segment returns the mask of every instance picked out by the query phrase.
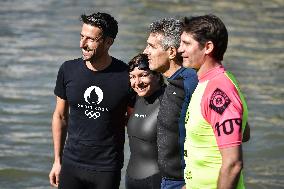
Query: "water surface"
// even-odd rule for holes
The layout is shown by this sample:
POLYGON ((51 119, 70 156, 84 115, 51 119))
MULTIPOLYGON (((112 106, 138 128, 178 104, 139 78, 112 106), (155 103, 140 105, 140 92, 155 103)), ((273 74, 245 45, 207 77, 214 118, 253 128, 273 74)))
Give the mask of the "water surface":
MULTIPOLYGON (((226 23, 229 33, 229 45, 223 64, 236 75, 246 96, 250 112, 249 116, 252 132, 252 137, 249 143, 244 145, 245 171, 245 180, 249 189, 275 189, 284 188, 284 166, 283 153, 284 145, 283 141, 284 135, 283 129, 284 121, 284 55, 283 51, 284 23, 284 2, 280 0, 261 1, 255 0, 224 1, 194 0, 159 0, 155 1, 145 0, 119 0, 115 1, 99 0, 94 1, 86 0, 24 0, 2 0, 0 8, 0 54, 1 58, 0 65, 0 186, 4 189, 29 188, 40 189, 50 188, 48 178, 53 159, 52 139, 50 126, 51 118, 55 103, 53 92, 57 72, 60 65, 66 60, 80 57, 79 41, 81 25, 79 19, 80 14, 101 11, 110 13, 119 21, 119 33, 111 51, 112 55, 127 62, 145 47, 148 25, 157 18, 176 16, 187 16, 213 13, 219 16, 226 23)), ((125 164, 127 164, 129 153, 128 144, 126 140, 125 151, 125 164)), ((124 177, 120 186, 124 189, 124 177)))

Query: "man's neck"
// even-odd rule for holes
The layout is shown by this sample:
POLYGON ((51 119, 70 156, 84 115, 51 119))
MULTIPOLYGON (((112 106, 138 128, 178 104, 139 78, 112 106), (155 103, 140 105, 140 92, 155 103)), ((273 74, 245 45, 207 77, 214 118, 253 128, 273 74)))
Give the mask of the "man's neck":
POLYGON ((86 61, 86 64, 88 68, 94 71, 99 71, 103 70, 109 66, 111 64, 112 60, 111 56, 107 54, 107 55, 101 57, 95 60, 91 61, 86 61))
POLYGON ((217 61, 211 58, 212 59, 207 59, 201 66, 197 73, 198 77, 199 77, 206 73, 210 70, 218 66, 222 65, 220 61, 217 61))
POLYGON ((165 73, 164 71, 163 76, 165 76, 167 78, 171 77, 177 70, 181 68, 181 63, 177 62, 173 60, 170 60, 169 68, 165 73))

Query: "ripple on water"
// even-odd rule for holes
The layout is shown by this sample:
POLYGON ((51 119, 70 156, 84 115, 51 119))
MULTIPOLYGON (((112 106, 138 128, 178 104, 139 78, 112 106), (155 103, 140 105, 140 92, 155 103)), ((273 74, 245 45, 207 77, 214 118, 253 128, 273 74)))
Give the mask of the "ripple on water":
POLYGON ((245 168, 246 182, 247 188, 259 188, 268 189, 275 188, 279 189, 284 187, 284 180, 282 179, 284 175, 284 171, 283 167, 284 167, 283 161, 280 160, 282 159, 271 159, 267 160, 266 158, 256 158, 256 157, 245 163, 249 168, 246 170, 245 168))
MULTIPOLYGON (((0 177, 1 189, 28 188, 49 188, 48 177, 53 155, 50 123, 53 109, 55 104, 53 91, 59 66, 66 60, 82 56, 78 47, 80 27, 79 15, 84 12, 89 13, 95 10, 111 12, 118 18, 119 26, 119 33, 110 53, 128 62, 132 57, 145 48, 148 34, 146 29, 152 21, 162 17, 198 15, 212 13, 222 18, 228 28, 229 36, 229 45, 224 60, 225 66, 237 76, 248 102, 252 139, 244 146, 245 170, 248 189, 266 188, 271 189, 284 187, 283 134, 284 117, 283 112, 284 81, 283 26, 283 0, 257 1, 217 1, 213 3, 209 0, 200 1, 196 0, 171 0, 152 1, 148 0, 132 2, 126 0, 108 1, 101 0, 91 1, 63 0, 59 1, 51 0, 13 0, 1 2, 0 11, 1 16, 0 47, 0 162, 0 177)), ((128 143, 126 142, 125 159, 129 157, 128 143)), ((124 188, 124 178, 122 178, 122 189, 124 188)), ((125 166, 122 173, 125 174, 125 166)))
POLYGON ((27 168, 22 169, 12 168, 3 168, 5 169, 0 169, 0 176, 1 188, 4 189, 10 189, 11 185, 11 183, 15 183, 18 189, 19 188, 25 188, 29 186, 28 188, 32 188, 30 186, 34 187, 36 188, 40 187, 44 188, 43 186, 44 184, 46 189, 49 184, 48 183, 48 172, 37 171, 27 168))

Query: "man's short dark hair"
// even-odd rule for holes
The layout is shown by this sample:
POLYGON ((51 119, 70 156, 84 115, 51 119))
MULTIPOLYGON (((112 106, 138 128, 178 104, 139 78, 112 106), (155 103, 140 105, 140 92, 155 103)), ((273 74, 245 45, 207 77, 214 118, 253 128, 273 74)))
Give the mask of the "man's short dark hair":
POLYGON ((117 22, 110 14, 97 12, 98 13, 96 13, 89 15, 84 15, 86 14, 81 15, 81 20, 83 23, 91 25, 97 27, 101 29, 103 33, 103 37, 110 37, 114 39, 115 39, 118 32, 118 24, 117 22))
POLYGON ((211 15, 198 16, 189 18, 185 17, 183 23, 183 31, 187 33, 192 35, 194 39, 198 42, 201 48, 205 47, 205 42, 212 41, 214 45, 213 53, 212 54, 214 59, 218 61, 222 61, 223 59, 224 54, 227 48, 228 40, 228 33, 226 28, 224 24, 221 20, 221 19, 214 15, 209 14, 211 15))

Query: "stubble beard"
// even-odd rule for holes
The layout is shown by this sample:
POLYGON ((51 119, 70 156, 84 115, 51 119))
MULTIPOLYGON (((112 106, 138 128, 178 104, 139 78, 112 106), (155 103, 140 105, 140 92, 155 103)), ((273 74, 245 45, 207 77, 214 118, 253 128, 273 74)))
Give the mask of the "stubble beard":
POLYGON ((97 56, 94 52, 92 55, 88 56, 87 57, 82 54, 82 58, 84 61, 88 61, 92 63, 96 61, 97 60, 97 56))

